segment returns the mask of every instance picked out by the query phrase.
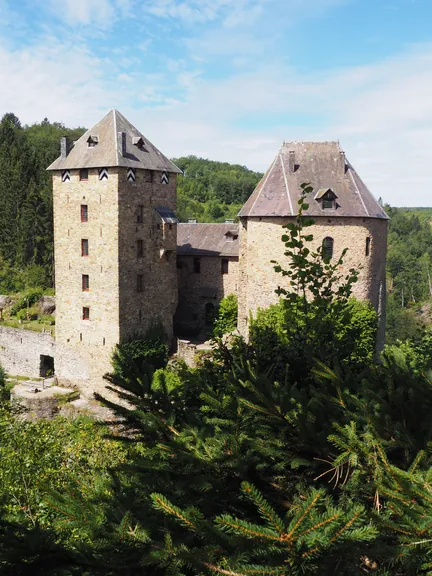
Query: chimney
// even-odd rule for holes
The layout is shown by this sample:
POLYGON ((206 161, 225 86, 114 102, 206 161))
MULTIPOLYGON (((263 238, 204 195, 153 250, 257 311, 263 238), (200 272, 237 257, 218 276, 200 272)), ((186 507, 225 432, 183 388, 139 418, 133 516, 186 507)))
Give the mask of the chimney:
POLYGON ((347 166, 346 167, 346 163, 345 152, 341 151, 340 152, 340 172, 344 175, 345 175, 347 166))
POLYGON ((71 148, 70 142, 68 137, 61 137, 60 140, 60 154, 61 158, 65 159, 69 153, 71 148))
POLYGON ((289 158, 288 165, 289 171, 290 173, 294 173, 296 169, 295 160, 295 152, 292 150, 290 150, 289 153, 289 158))
POLYGON ((126 133, 124 132, 118 132, 117 135, 117 146, 119 154, 123 157, 125 156, 126 152, 126 133))

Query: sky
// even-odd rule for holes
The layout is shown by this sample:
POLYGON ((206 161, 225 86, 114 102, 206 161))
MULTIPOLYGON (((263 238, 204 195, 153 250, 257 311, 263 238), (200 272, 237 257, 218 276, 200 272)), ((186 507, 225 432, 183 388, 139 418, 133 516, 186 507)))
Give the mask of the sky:
POLYGON ((13 111, 25 125, 47 119, 62 122, 69 127, 94 125, 110 108, 117 108, 169 158, 192 154, 207 158, 238 163, 255 170, 266 171, 284 140, 339 140, 347 156, 373 194, 394 206, 432 206, 432 195, 429 189, 432 149, 432 0, 0 0, 0 115, 13 111))

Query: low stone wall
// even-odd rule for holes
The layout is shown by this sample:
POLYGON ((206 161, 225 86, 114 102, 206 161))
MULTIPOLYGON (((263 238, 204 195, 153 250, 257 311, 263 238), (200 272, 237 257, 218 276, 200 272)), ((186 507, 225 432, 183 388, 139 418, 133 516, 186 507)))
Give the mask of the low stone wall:
POLYGON ((177 348, 177 357, 185 361, 188 366, 193 367, 195 366, 195 358, 197 351, 197 346, 189 341, 187 340, 180 340, 180 339, 176 342, 178 343, 177 348))
POLYGON ((41 356, 55 357, 55 343, 53 337, 48 333, 44 333, 27 330, 23 330, 2 326, 0 324, 0 363, 7 373, 14 375, 25 375, 35 377, 40 375, 41 365, 41 356))

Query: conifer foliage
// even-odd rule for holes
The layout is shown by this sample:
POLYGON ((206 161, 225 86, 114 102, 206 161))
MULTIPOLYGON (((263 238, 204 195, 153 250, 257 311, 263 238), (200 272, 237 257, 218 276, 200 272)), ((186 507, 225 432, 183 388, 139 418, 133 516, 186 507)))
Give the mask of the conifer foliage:
MULTIPOLYGON (((360 308, 361 322, 350 291, 358 273, 349 269, 341 276, 343 257, 333 266, 313 246, 313 238, 305 231, 304 202, 302 198, 298 220, 287 228, 284 238, 287 261, 275 265, 288 282, 279 289, 282 313, 274 323, 274 309, 264 323, 260 317, 251 322, 251 340, 231 339, 228 347, 219 339, 212 357, 193 370, 178 362, 156 370, 136 346, 130 358, 126 348, 115 359, 116 370, 106 377, 111 400, 99 398, 115 415, 112 432, 127 448, 129 457, 107 475, 73 483, 61 493, 52 492, 48 500, 54 516, 51 526, 56 536, 50 540, 45 532, 41 554, 27 560, 30 567, 52 548, 63 574, 187 576, 353 575, 376 574, 388 576, 432 574, 431 422, 432 394, 425 348, 419 362, 392 348, 377 363, 374 359, 375 314, 360 308), (261 341, 261 336, 269 337, 271 345, 261 341)), ((11 560, 0 546, 0 565, 11 560)))

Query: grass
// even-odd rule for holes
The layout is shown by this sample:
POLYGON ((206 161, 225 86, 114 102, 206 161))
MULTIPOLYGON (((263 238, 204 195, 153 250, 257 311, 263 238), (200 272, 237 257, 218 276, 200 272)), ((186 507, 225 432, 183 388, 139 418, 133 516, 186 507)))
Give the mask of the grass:
POLYGON ((9 327, 26 330, 30 330, 38 332, 42 332, 44 330, 50 330, 53 337, 55 336, 55 325, 50 325, 39 323, 38 320, 24 321, 21 324, 18 320, 9 318, 2 321, 0 324, 4 326, 9 327))
POLYGON ((18 381, 30 381, 28 380, 35 381, 42 381, 43 379, 44 378, 38 377, 30 377, 22 375, 18 375, 12 376, 13 375, 8 375, 8 380, 15 382, 18 381))

